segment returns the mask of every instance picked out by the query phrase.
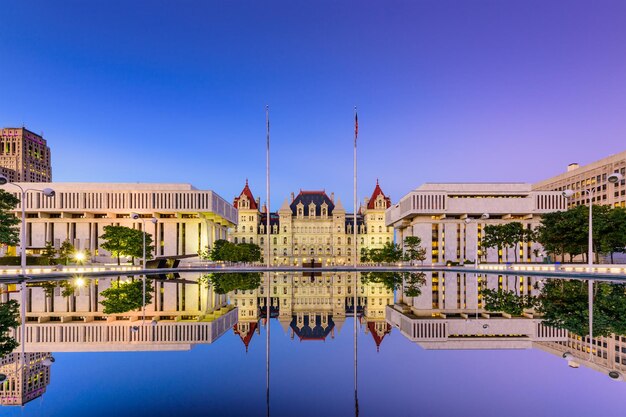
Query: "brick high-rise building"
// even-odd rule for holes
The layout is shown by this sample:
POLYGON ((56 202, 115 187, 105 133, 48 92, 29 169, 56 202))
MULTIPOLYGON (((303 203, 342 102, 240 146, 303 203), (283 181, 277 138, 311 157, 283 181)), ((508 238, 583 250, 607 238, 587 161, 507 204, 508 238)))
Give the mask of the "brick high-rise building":
POLYGON ((3 128, 0 132, 0 174, 6 176, 10 182, 52 182, 51 169, 51 153, 45 139, 41 136, 22 127, 23 128, 3 128))

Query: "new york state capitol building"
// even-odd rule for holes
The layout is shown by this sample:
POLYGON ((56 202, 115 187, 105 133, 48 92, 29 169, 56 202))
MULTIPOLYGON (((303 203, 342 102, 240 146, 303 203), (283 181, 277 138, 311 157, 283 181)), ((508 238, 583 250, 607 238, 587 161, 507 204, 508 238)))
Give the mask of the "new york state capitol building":
MULTIPOLYGON (((234 206, 238 211, 238 223, 230 237, 234 243, 255 243, 266 251, 266 228, 267 216, 270 215, 270 254, 265 253, 273 265, 300 265, 311 262, 325 266, 334 265, 353 264, 355 254, 358 261, 359 253, 353 253, 354 241, 354 213, 347 213, 339 198, 335 199, 333 192, 329 197, 324 191, 300 191, 296 197, 292 192, 291 199, 285 200, 277 213, 269 213, 266 206, 261 207, 260 200, 255 198, 246 180, 243 190, 234 200, 234 206)), ((386 196, 377 182, 370 198, 366 198, 356 213, 358 248, 380 248, 394 240, 393 229, 385 224, 385 210, 391 206, 391 199, 386 196)))

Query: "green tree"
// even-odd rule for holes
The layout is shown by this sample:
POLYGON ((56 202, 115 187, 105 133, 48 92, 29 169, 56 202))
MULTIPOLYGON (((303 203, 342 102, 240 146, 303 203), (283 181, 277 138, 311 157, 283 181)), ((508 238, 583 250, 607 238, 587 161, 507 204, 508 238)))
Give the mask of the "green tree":
POLYGON ((360 262, 364 263, 369 262, 370 262, 370 257, 368 248, 362 247, 360 251, 360 262))
POLYGON ((600 231, 599 243, 600 251, 603 253, 609 253, 610 255, 611 263, 614 263, 614 258, 613 254, 617 252, 622 253, 626 252, 626 208, 620 207, 615 207, 610 209, 606 216, 606 221, 604 229, 600 231))
POLYGON ((407 236, 404 240, 405 255, 405 259, 409 261, 412 266, 414 261, 420 261, 423 265, 423 262, 426 258, 426 250, 420 246, 421 244, 421 239, 416 236, 407 236))
MULTIPOLYGON (((561 254, 561 260, 565 261, 565 255, 569 255, 570 261, 576 256, 582 254, 583 260, 587 262, 589 224, 588 213, 589 207, 580 205, 563 212, 548 213, 542 216, 541 224, 536 231, 536 239, 544 248, 547 252, 556 256, 561 254)), ((594 245, 592 249, 595 254, 596 262, 599 262, 599 253, 610 253, 623 251, 625 246, 626 216, 623 208, 612 208, 608 206, 593 206, 593 237, 594 245)))
POLYGON ((201 250, 198 251, 198 257, 202 260, 210 260, 211 258, 211 249, 208 247, 210 246, 205 246, 205 248, 201 250))
POLYGON ((10 353, 19 346, 19 343, 9 334, 11 330, 19 325, 18 317, 19 319, 19 303, 14 300, 10 300, 5 303, 0 303, 0 358, 10 353))
POLYGON ((41 256, 47 259, 47 264, 52 264, 52 262, 56 256, 57 255, 57 251, 54 246, 53 242, 49 241, 47 241, 42 251, 42 255, 41 256))
POLYGON ((19 236, 19 226, 20 221, 12 212, 19 203, 19 199, 12 194, 0 189, 0 244, 14 246, 18 244, 20 239, 19 236))
POLYGON ((204 275, 201 281, 205 281, 208 285, 210 282, 217 294, 226 294, 236 290, 252 290, 258 288, 261 284, 261 273, 212 273, 204 275))
POLYGON ((501 311, 516 316, 520 316, 525 309, 530 309, 534 308, 538 305, 538 301, 537 297, 526 295, 518 295, 513 291, 507 291, 500 289, 496 290, 490 289, 484 289, 482 292, 485 308, 488 311, 501 311))
MULTIPOLYGON (((482 245, 485 249, 492 248, 496 248, 499 253, 506 247, 506 239, 505 232, 502 227, 502 225, 486 225, 484 229, 484 236, 482 241, 482 245)), ((498 256, 498 263, 502 262, 500 256, 498 256)))
POLYGON ((241 243, 236 245, 237 249, 237 257, 236 262, 244 262, 248 263, 255 262, 259 262, 262 256, 261 253, 261 249, 258 245, 251 243, 241 243))
POLYGON ((376 283, 381 283, 390 291, 402 290, 403 294, 410 297, 415 297, 421 295, 421 288, 425 283, 425 273, 393 272, 377 272, 365 272, 361 273, 361 280, 363 284, 376 283))
POLYGON ((140 259, 143 255, 143 238, 145 233, 145 247, 146 259, 151 259, 153 250, 151 235, 140 230, 122 226, 104 226, 104 233, 100 238, 104 240, 100 247, 110 252, 113 256, 117 258, 117 264, 120 265, 120 256, 126 256, 140 259))
MULTIPOLYGON (((588 297, 588 282, 580 280, 570 280, 550 279, 544 283, 539 298, 540 305, 538 309, 543 315, 544 324, 554 327, 565 329, 580 336, 585 336, 589 334, 588 297)), ((617 284, 602 282, 595 282, 594 289, 593 325, 594 336, 606 336, 613 333, 618 334, 626 334, 626 284, 617 284)))
MULTIPOLYGON (((122 282, 118 281, 111 281, 111 287, 101 292, 103 299, 100 303, 104 306, 103 313, 106 314, 123 313, 139 309, 143 304, 143 280, 134 280, 126 282, 122 282)), ((152 295, 154 290, 151 281, 146 279, 146 303, 149 304, 152 300, 152 295)))
POLYGON ((71 243, 69 240, 65 240, 61 245, 58 252, 59 253, 59 257, 64 263, 66 265, 68 264, 68 260, 73 256, 76 251, 75 247, 71 243))
POLYGON ((221 239, 214 242, 214 245, 210 253, 210 258, 214 261, 237 262, 259 262, 262 258, 261 249, 258 245, 250 243, 241 243, 237 244, 221 239))

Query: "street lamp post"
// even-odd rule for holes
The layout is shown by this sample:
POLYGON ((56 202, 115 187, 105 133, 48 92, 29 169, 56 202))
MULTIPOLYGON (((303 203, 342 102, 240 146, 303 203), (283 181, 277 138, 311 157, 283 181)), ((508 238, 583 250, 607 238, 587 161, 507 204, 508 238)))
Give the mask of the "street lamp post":
POLYGON ((25 213, 26 197, 27 192, 32 191, 42 192, 47 197, 52 197, 55 195, 55 191, 50 188, 39 189, 29 188, 24 188, 20 185, 16 183, 10 182, 6 176, 0 174, 0 185, 4 185, 7 184, 12 185, 20 189, 21 221, 20 247, 21 253, 21 272, 22 278, 20 287, 21 297, 20 307, 21 323, 21 341, 20 341, 22 353, 21 358, 23 366, 25 359, 26 322, 26 252, 26 215, 25 213))
MULTIPOLYGON (((478 269, 478 249, 479 239, 478 232, 476 237, 475 254, 475 261, 474 263, 475 269, 478 269)), ((483 213, 480 217, 481 220, 485 220, 490 218, 488 217, 490 217, 488 213, 483 213)), ((465 219, 465 224, 469 224, 476 220, 476 219, 469 217, 465 219)))
MULTIPOLYGON (((138 213, 132 213, 131 218, 135 220, 141 220, 143 225, 142 230, 143 245, 142 246, 142 268, 144 271, 142 286, 142 293, 143 297, 142 308, 142 325, 145 321, 145 316, 146 294, 146 276, 145 272, 146 266, 146 244, 145 240, 146 234, 146 219, 141 217, 140 217, 138 213)), ((150 221, 156 225, 159 219, 152 217, 150 221)))
MULTIPOLYGON (((595 186, 584 191, 588 196, 589 207, 588 230, 588 272, 591 273, 593 268, 593 206, 592 201, 596 185, 595 186)), ((588 281, 588 303, 589 309, 588 313, 589 317, 589 356, 591 361, 593 357, 593 282, 590 278, 588 281)), ((620 173, 616 172, 607 176, 607 182, 615 184, 624 178, 620 173)), ((568 199, 574 196, 575 192, 570 189, 562 191, 563 196, 568 199)))

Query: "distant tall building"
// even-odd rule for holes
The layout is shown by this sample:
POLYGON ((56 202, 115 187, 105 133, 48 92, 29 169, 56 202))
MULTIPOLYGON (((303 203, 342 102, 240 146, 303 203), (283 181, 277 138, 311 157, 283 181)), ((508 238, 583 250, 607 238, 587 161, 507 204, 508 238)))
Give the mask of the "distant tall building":
MULTIPOLYGON (((346 212, 340 200, 335 198, 333 193, 329 196, 323 191, 302 191, 297 195, 285 200, 278 212, 270 213, 271 239, 269 257, 273 265, 298 265, 312 262, 324 265, 339 265, 353 263, 353 237, 354 214, 346 212)), ((393 228, 385 226, 385 210, 391 205, 390 198, 385 195, 377 182, 374 190, 370 198, 366 198, 356 214, 358 257, 362 248, 374 249, 381 248, 387 243, 393 242, 393 228)), ((265 251, 267 208, 260 205, 260 199, 255 199, 246 181, 243 191, 234 200, 234 207, 238 209, 238 224, 231 237, 235 243, 256 243, 265 251)))
POLYGON ((626 207, 626 182, 623 178, 620 182, 614 184, 608 183, 607 177, 612 174, 618 172, 626 177, 626 151, 624 151, 583 166, 575 163, 569 165, 566 172, 534 184, 532 189, 543 191, 563 191, 569 189, 576 192, 568 202, 570 206, 583 205, 588 205, 588 196, 585 191, 593 187, 592 203, 599 205, 609 205, 615 207, 626 207))
POLYGON ((51 153, 45 139, 41 136, 22 127, 23 128, 3 128, 0 132, 0 174, 4 175, 12 182, 52 182, 51 167, 51 153))

